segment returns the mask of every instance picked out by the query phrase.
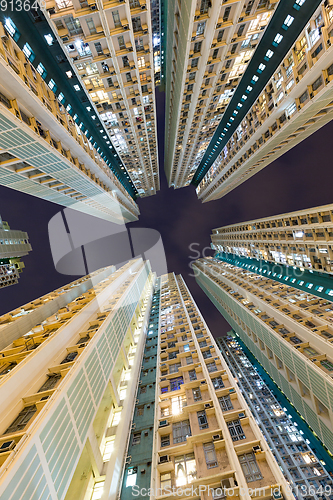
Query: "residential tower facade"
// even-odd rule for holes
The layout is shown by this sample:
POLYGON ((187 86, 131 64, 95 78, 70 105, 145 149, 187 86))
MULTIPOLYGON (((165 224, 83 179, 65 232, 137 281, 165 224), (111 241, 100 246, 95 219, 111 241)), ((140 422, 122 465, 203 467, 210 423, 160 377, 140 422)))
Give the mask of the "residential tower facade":
MULTIPOLYGON (((174 498, 174 492, 180 489, 179 498, 188 498, 188 488, 193 488, 192 499, 224 498, 226 488, 231 498, 250 498, 249 488, 256 489, 258 499, 275 498, 293 499, 288 486, 231 373, 181 277, 170 274, 156 279, 148 264, 137 258, 119 269, 105 268, 50 295, 50 315, 46 317, 45 297, 35 305, 34 311, 23 316, 24 327, 2 351, 0 387, 4 403, 1 420, 0 455, 0 496, 9 500, 48 499, 84 500, 142 498, 174 498), (26 331, 30 314, 34 325, 26 331), (54 313, 55 306, 66 304, 54 313), (38 310, 43 321, 37 321, 38 310)), ((21 321, 14 313, 12 321, 21 321)), ((4 328, 11 326, 3 319, 4 328)))
POLYGON ((308 291, 301 291, 292 284, 283 283, 267 276, 263 276, 248 268, 244 268, 212 258, 195 261, 194 269, 198 283, 241 339, 307 422, 312 429, 329 450, 333 450, 332 413, 333 405, 331 396, 332 392, 333 354, 332 346, 333 332, 331 327, 333 305, 328 294, 325 298, 321 298, 308 291))

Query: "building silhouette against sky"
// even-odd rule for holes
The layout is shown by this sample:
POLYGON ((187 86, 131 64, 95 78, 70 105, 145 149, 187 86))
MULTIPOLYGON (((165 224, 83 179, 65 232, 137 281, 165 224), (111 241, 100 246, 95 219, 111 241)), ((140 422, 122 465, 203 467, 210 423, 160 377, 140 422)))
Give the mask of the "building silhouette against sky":
POLYGON ((19 230, 11 230, 7 222, 3 221, 0 216, 0 289, 14 284, 18 284, 19 276, 25 266, 20 257, 26 256, 32 250, 27 233, 19 230))

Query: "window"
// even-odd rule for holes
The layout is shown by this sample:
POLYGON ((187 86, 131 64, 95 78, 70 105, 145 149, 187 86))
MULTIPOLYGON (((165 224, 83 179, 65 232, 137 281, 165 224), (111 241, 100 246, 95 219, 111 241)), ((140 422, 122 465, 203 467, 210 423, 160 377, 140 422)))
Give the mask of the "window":
POLYGON ((210 372, 210 373, 218 370, 217 369, 215 362, 216 361, 209 363, 207 363, 206 367, 207 365, 208 372, 210 372))
POLYGON ((199 347, 201 348, 207 346, 207 344, 206 340, 201 341, 199 343, 199 347))
POLYGON ((161 489, 166 489, 166 488, 170 489, 171 487, 171 473, 164 473, 166 474, 161 474, 160 479, 161 485, 161 489))
POLYGON ((60 372, 55 374, 53 374, 47 375, 47 379, 38 391, 38 393, 53 389, 53 388, 61 378, 60 372))
POLYGON ((137 16, 132 18, 133 30, 135 32, 142 31, 141 20, 140 16, 137 16))
POLYGON ((76 35, 83 34, 83 32, 79 19, 74 19, 73 16, 69 16, 64 18, 64 21, 67 27, 70 36, 74 36, 76 35))
POLYGON ((220 30, 218 33, 217 42, 221 42, 223 38, 224 32, 224 30, 220 30))
POLYGON ((199 387, 197 388, 193 388, 192 391, 194 401, 198 401, 202 400, 202 397, 200 388, 199 387))
POLYGON ((185 358, 186 360, 187 365, 194 363, 193 362, 192 356, 188 356, 185 358))
POLYGON ((173 391, 180 389, 180 386, 184 383, 183 378, 182 376, 176 378, 170 379, 170 390, 173 391))
POLYGON ((25 43, 22 49, 22 50, 25 55, 32 63, 35 58, 35 55, 32 49, 28 43, 25 43))
POLYGON ((140 444, 141 440, 141 432, 137 432, 133 434, 132 442, 132 446, 140 444))
POLYGON ((178 422, 173 424, 173 443, 175 444, 186 441, 187 437, 192 435, 191 434, 191 430, 189 420, 183 420, 185 421, 178 422))
POLYGON ((137 416, 142 416, 144 413, 144 406, 142 405, 143 406, 139 406, 137 409, 137 416))
POLYGON ((206 429, 209 427, 207 417, 205 410, 197 412, 197 414, 199 425, 199 429, 201 430, 206 429))
POLYGON ((197 474, 196 469, 196 463, 194 453, 190 453, 185 455, 176 457, 175 460, 175 472, 176 486, 179 487, 191 483, 195 479, 197 474))
POLYGON ((133 467, 128 469, 127 474, 126 483, 126 487, 133 486, 136 484, 137 474, 137 467, 133 467))
POLYGON ((332 371, 333 369, 333 363, 327 360, 323 360, 319 362, 321 363, 320 364, 325 368, 330 371, 332 371))
POLYGON ((99 500, 102 496, 104 489, 104 485, 105 481, 98 481, 100 482, 96 482, 93 487, 93 491, 92 493, 91 500, 99 500))
POLYGON ((97 33, 97 31, 94 22, 93 18, 87 18, 86 21, 88 29, 89 29, 90 35, 93 35, 97 33))
POLYGON ((207 359, 212 357, 212 355, 209 349, 207 350, 202 352, 204 360, 205 359, 207 359))
POLYGON ((118 10, 114 10, 112 11, 113 21, 116 28, 123 26, 122 25, 120 19, 119 12, 118 10))
POLYGON ((168 358, 171 359, 176 359, 177 357, 177 353, 178 355, 179 351, 171 351, 173 352, 169 352, 168 358))
POLYGON ((247 482, 250 482, 262 479, 262 476, 259 468, 256 461, 255 455, 252 451, 251 453, 246 453, 242 455, 239 456, 239 460, 244 474, 247 482))
POLYGON ((189 344, 184 344, 183 348, 184 352, 188 352, 190 349, 189 344))
POLYGON ((197 24, 196 36, 204 35, 203 34, 205 29, 206 21, 202 22, 197 24))
POLYGON ((221 397, 220 396, 219 401, 222 411, 228 411, 233 409, 233 406, 230 397, 230 395, 226 395, 226 396, 221 397))
POLYGON ((198 66, 198 62, 199 58, 197 57, 198 58, 193 58, 191 62, 191 66, 192 68, 196 68, 198 66))
POLYGON ((140 389, 140 394, 145 393, 146 393, 147 387, 148 386, 142 386, 140 389))
POLYGON ((109 461, 114 448, 114 439, 106 442, 105 445, 103 455, 103 462, 105 462, 109 461))
POLYGON ((238 419, 231 421, 227 422, 227 425, 231 436, 233 441, 237 441, 246 438, 239 419, 238 419))
POLYGON ((181 363, 174 363, 176 364, 171 364, 169 367, 169 373, 174 373, 178 372, 179 369, 181 365, 181 363))
POLYGON ((97 43, 94 43, 95 48, 98 56, 103 54, 103 49, 100 42, 95 42, 97 43))
POLYGON ((219 375, 219 377, 213 378, 212 381, 213 385, 215 389, 219 389, 224 387, 224 384, 222 379, 219 375))
POLYGON ((166 436, 161 436, 161 447, 165 447, 170 445, 170 435, 164 435, 166 436))
POLYGON ((32 405, 24 408, 23 409, 8 428, 6 430, 3 434, 9 434, 23 430, 34 415, 36 413, 37 409, 36 405, 32 405))
POLYGON ((198 41, 200 42, 196 42, 194 45, 194 50, 193 48, 194 53, 199 53, 201 51, 202 41, 198 41))
POLYGON ((125 49, 126 47, 124 40, 124 37, 122 35, 117 37, 119 48, 121 50, 125 49))
POLYGON ((213 441, 208 443, 204 443, 203 445, 205 456, 206 464, 208 469, 212 468, 217 467, 218 464, 215 449, 213 441))
POLYGON ((197 380, 196 370, 195 372, 195 370, 191 370, 190 369, 189 374, 190 381, 197 380))

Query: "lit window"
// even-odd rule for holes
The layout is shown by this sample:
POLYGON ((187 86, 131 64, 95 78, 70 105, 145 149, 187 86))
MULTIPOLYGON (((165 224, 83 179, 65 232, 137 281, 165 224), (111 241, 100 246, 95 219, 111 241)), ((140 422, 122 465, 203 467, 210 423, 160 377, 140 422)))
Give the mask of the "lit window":
POLYGON ((72 75, 72 71, 67 71, 66 74, 68 78, 72 78, 73 74, 72 75))
POLYGON ((282 35, 278 33, 275 37, 274 40, 273 45, 275 45, 275 46, 279 44, 282 41, 283 37, 282 35))
POLYGON ((15 25, 11 19, 9 18, 7 18, 4 25, 6 29, 10 34, 13 38, 17 30, 17 29, 15 25))
POLYGON ((109 461, 114 448, 114 440, 109 440, 111 441, 107 441, 105 444, 103 455, 103 462, 109 461))
POLYGON ((253 75, 252 80, 255 82, 257 82, 259 78, 257 75, 253 75))
POLYGON ((294 17, 293 17, 290 15, 288 15, 284 21, 284 25, 287 27, 289 27, 293 22, 294 21, 294 17))
POLYGON ((274 53, 273 51, 269 49, 266 53, 265 58, 266 56, 269 60, 273 55, 274 53))
POLYGON ((80 91, 80 86, 76 84, 75 83, 74 88, 76 91, 80 91))
POLYGON ((266 66, 262 63, 261 62, 258 68, 258 69, 261 73, 265 68, 266 66))
POLYGON ((32 50, 29 44, 27 43, 25 43, 22 50, 26 57, 32 62, 34 60, 35 56, 35 55, 32 50))
POLYGON ((304 4, 306 0, 295 0, 295 4, 296 4, 300 7, 304 4))
POLYGON ((45 68, 42 63, 39 63, 36 69, 39 74, 44 78, 46 77, 47 73, 47 72, 45 68))
POLYGON ((119 424, 121 416, 121 412, 116 412, 114 415, 112 422, 112 426, 115 426, 119 424))
POLYGON ((99 500, 102 496, 104 488, 104 485, 105 481, 99 481, 101 482, 96 482, 94 485, 91 500, 99 500))
POLYGON ((60 103, 64 103, 63 102, 65 99, 64 94, 62 92, 58 95, 58 99, 60 103))
POLYGON ((45 38, 48 44, 48 45, 52 45, 53 43, 53 38, 51 34, 46 34, 48 35, 44 35, 45 38))
POLYGON ((127 473, 126 486, 126 487, 133 486, 136 484, 137 472, 137 467, 133 467, 133 468, 128 469, 127 473))

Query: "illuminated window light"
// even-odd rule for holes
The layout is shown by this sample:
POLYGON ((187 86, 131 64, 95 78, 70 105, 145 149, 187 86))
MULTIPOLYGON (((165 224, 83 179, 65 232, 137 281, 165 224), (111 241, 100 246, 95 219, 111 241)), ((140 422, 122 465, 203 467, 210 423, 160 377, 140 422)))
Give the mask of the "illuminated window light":
POLYGON ((74 88, 76 91, 80 91, 80 86, 76 84, 75 83, 74 88))
POLYGON ((294 19, 295 18, 290 15, 288 15, 284 21, 283 26, 286 29, 293 23, 294 19))
POLYGON ((276 46, 282 41, 283 37, 279 32, 275 37, 273 43, 274 46, 276 46))
POLYGON ((42 63, 39 63, 36 69, 39 74, 44 78, 46 77, 47 73, 47 72, 45 68, 42 63))
POLYGON ((11 19, 9 18, 7 18, 4 25, 6 30, 9 32, 12 37, 14 37, 14 36, 17 31, 17 29, 15 25, 11 19))
POLYGON ((246 90, 249 92, 252 91, 253 87, 252 87, 249 85, 248 85, 246 90))
POLYGON ((47 43, 51 46, 53 43, 53 38, 51 34, 46 34, 48 35, 44 35, 44 39, 45 38, 47 43))
POLYGON ((266 67, 267 66, 262 63, 261 62, 258 68, 258 71, 261 72, 266 68, 266 67))
POLYGON ((265 59, 268 60, 272 57, 274 53, 273 51, 269 49, 266 53, 265 55, 265 59))
POLYGON ((247 98, 248 97, 244 94, 243 93, 241 100, 245 101, 247 98))
POLYGON ((306 0, 295 0, 295 3, 293 7, 297 10, 299 10, 301 6, 305 3, 306 0))

